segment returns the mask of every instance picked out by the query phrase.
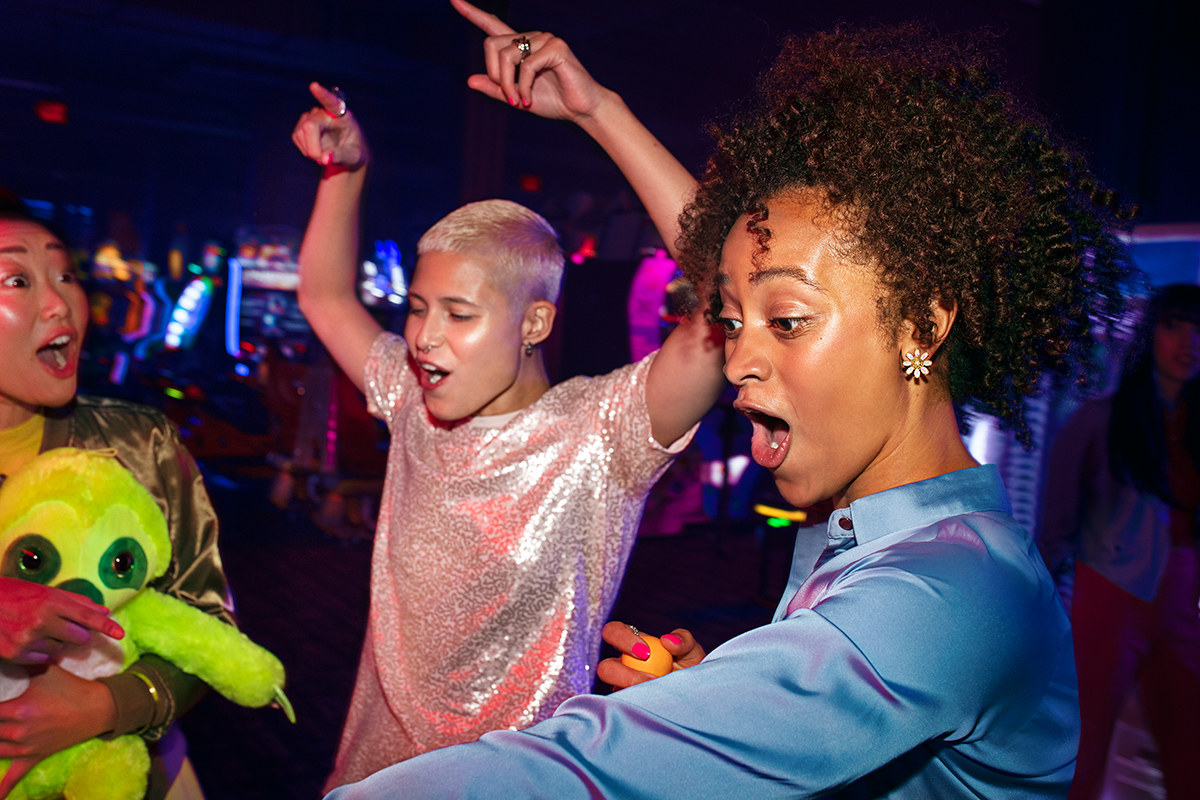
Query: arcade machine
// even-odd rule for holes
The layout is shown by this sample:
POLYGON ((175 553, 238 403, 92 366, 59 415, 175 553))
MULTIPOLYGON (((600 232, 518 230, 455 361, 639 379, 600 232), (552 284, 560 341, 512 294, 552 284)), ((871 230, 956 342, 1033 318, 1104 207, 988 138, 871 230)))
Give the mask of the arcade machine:
POLYGON ((215 241, 204 244, 199 262, 185 263, 181 250, 172 249, 168 261, 170 302, 159 332, 140 340, 133 352, 137 360, 152 363, 156 371, 154 383, 167 414, 174 420, 194 457, 202 461, 261 460, 267 452, 266 419, 257 388, 237 371, 237 363, 225 352, 223 331, 224 309, 222 301, 228 290, 226 250, 215 241))
MULTIPOLYGON (((295 228, 276 226, 247 226, 237 232, 236 255, 229 260, 229 290, 226 301, 225 351, 237 361, 236 371, 256 382, 272 421, 268 462, 276 469, 270 500, 281 509, 297 503, 312 511, 319 525, 334 533, 357 536, 373 529, 374 515, 386 462, 386 432, 367 412, 364 397, 334 363, 315 336, 297 305, 299 232, 295 228)), ((374 258, 363 263, 359 295, 366 306, 389 313, 403 304, 407 288, 395 243, 378 243, 374 258)))

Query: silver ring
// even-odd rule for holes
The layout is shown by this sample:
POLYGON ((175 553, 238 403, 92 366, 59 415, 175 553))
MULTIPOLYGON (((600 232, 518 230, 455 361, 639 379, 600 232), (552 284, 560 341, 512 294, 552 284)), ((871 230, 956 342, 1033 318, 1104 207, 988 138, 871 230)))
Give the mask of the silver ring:
POLYGON ((331 92, 338 98, 339 104, 339 112, 335 115, 338 119, 346 115, 348 108, 345 93, 337 86, 331 88, 331 92))
POLYGON ((512 40, 512 44, 517 47, 517 48, 521 54, 521 59, 522 63, 531 53, 531 44, 528 38, 522 35, 517 37, 512 40))
POLYGON ((640 639, 641 633, 638 628, 632 625, 627 623, 628 626, 635 636, 638 636, 640 639))
POLYGON ((419 347, 420 350, 425 353, 429 353, 433 349, 433 345, 428 345, 419 347))

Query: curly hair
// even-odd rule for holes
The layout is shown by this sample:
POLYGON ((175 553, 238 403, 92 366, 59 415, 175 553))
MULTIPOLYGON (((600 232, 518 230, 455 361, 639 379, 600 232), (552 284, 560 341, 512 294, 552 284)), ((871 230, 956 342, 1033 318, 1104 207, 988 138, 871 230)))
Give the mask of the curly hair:
POLYGON ((1092 177, 1083 158, 1053 138, 1045 123, 999 87, 979 37, 939 38, 917 24, 862 30, 838 29, 803 39, 789 36, 778 59, 760 80, 754 104, 710 131, 717 142, 696 195, 681 216, 680 264, 699 290, 711 295, 725 237, 743 214, 763 253, 769 248, 767 202, 787 193, 815 189, 831 219, 848 241, 847 257, 877 265, 883 290, 880 322, 895 332, 900 319, 911 319, 923 344, 933 343, 932 302, 954 302, 958 313, 949 337, 936 354, 937 372, 955 402, 995 416, 1027 445, 1032 441, 1024 417, 1024 397, 1036 392, 1046 371, 1069 379, 1086 377, 1092 353, 1090 330, 1097 319, 1111 323, 1120 313, 1125 288, 1134 272, 1116 231, 1132 214, 1092 177))

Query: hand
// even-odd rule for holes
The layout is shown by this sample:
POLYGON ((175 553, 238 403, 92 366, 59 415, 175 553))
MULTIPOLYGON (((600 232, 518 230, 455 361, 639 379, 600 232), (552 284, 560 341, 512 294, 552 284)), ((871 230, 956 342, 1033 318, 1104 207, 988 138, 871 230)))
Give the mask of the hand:
POLYGON ((452 6, 466 19, 489 35, 484 44, 486 73, 468 77, 469 88, 547 118, 572 120, 578 123, 584 118, 593 115, 609 93, 590 76, 563 40, 544 32, 528 32, 520 34, 494 15, 486 12, 463 0, 451 0, 452 6), (530 54, 522 60, 522 54, 513 42, 517 35, 522 35, 530 41, 530 54))
POLYGON ((320 105, 301 115, 293 131, 292 139, 301 153, 322 166, 343 170, 355 171, 365 165, 369 159, 369 153, 365 139, 352 113, 345 109, 344 98, 316 82, 309 84, 309 90, 320 105))
POLYGON ((0 782, 0 797, 4 797, 16 782, 41 760, 53 753, 110 731, 116 721, 116 708, 110 691, 104 684, 78 677, 54 664, 32 675, 26 691, 16 698, 0 703, 0 758, 12 759, 13 763, 0 782))
MULTIPOLYGON (((672 671, 694 666, 702 661, 706 654, 702 647, 698 645, 690 632, 684 629, 677 629, 659 639, 673 657, 672 671)), ((619 689, 654 679, 652 675, 626 666, 617 658, 607 658, 598 663, 597 674, 599 679, 619 689)), ((646 645, 627 623, 613 621, 606 624, 602 631, 603 640, 624 653, 632 653, 637 644, 646 645)))
POLYGON ((124 636, 122 627, 108 616, 108 610, 85 597, 59 589, 13 578, 0 577, 0 658, 11 662, 29 665, 45 663, 62 650, 66 643, 87 644, 93 630, 118 639, 124 636))

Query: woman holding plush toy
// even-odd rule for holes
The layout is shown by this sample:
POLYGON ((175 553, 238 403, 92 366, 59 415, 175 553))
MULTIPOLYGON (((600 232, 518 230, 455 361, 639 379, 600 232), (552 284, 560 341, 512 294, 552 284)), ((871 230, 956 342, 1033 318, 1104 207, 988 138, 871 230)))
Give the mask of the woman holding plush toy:
MULTIPOLYGON (((77 368, 89 309, 68 249, 50 229, 31 216, 16 197, 0 188, 0 348, 6 363, 0 373, 0 477, 11 473, 43 451, 62 446, 114 450, 119 461, 149 490, 165 514, 173 551, 172 563, 152 587, 233 624, 232 615, 225 606, 226 584, 217 547, 217 520, 198 470, 168 419, 156 410, 121 401, 77 396, 77 368)), ((99 635, 121 638, 124 632, 103 607, 77 594, 9 577, 0 577, 0 666, 25 665, 31 674, 27 690, 18 697, 0 703, 0 758, 13 762, 0 780, 0 798, 7 797, 15 785, 46 756, 88 739, 137 733, 149 741, 152 753, 175 719, 199 700, 207 686, 158 656, 145 655, 121 673, 94 681, 74 676, 53 662, 63 648, 99 635)), ((158 756, 149 781, 147 798, 174 796, 189 782, 196 797, 199 790, 189 766, 158 756)))

